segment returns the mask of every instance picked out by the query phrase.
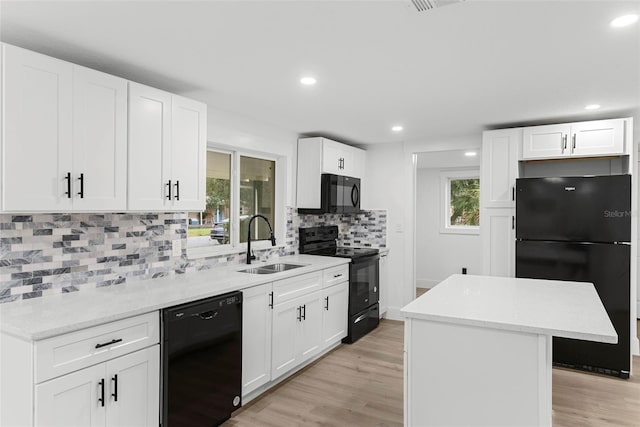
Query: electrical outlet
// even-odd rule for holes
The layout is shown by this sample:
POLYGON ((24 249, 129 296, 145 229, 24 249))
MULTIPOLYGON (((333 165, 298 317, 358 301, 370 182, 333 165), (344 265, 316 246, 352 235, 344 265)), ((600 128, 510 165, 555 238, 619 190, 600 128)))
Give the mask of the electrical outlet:
POLYGON ((176 240, 172 241, 172 256, 176 257, 180 257, 182 254, 182 249, 181 240, 176 240))

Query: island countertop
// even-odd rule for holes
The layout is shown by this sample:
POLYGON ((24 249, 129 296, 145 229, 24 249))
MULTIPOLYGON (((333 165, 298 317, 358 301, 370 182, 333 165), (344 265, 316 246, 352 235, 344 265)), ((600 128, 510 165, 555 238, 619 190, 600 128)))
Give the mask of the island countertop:
POLYGON ((455 274, 451 276, 420 297, 405 306, 401 311, 405 317, 498 329, 617 344, 618 336, 592 283, 532 279, 466 275, 455 274))

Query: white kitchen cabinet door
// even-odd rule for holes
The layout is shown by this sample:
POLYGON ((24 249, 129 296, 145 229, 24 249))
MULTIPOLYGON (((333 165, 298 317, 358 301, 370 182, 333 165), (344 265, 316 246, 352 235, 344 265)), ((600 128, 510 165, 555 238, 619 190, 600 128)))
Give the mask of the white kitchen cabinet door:
POLYGON ((302 320, 301 317, 301 305, 298 298, 281 304, 275 305, 273 309, 272 330, 272 362, 271 373, 274 380, 292 368, 297 365, 296 342, 302 320))
POLYGON ((571 125, 571 156, 621 155, 625 153, 624 134, 624 120, 619 119, 613 120, 604 120, 575 123, 571 125))
POLYGON ((71 192, 68 187, 72 184, 72 64, 30 51, 5 44, 3 48, 3 84, 4 102, 3 109, 2 172, 3 200, 2 209, 6 211, 68 211, 72 205, 71 192))
POLYGON ((104 379, 105 373, 105 364, 99 364, 48 381, 35 386, 35 425, 43 427, 47 426, 64 427, 103 427, 105 422, 107 391, 107 384, 101 385, 100 381, 104 379), (104 386, 104 401, 98 401, 102 398, 104 386))
POLYGON ((128 171, 128 210, 159 211, 165 210, 173 195, 173 182, 171 182, 170 158, 171 142, 171 94, 154 88, 130 82, 129 87, 129 122, 128 171))
POLYGON ((172 203, 174 208, 185 211, 201 211, 205 209, 206 177, 206 105, 183 97, 173 95, 171 110, 171 152, 170 156, 171 162, 173 193, 172 203))
POLYGON ((323 323, 322 328, 323 342, 323 346, 326 347, 338 342, 347 335, 348 313, 348 282, 344 282, 323 290, 323 294, 322 307, 323 311, 322 316, 323 323))
POLYGON ((523 129, 522 157, 524 160, 537 159, 546 159, 567 157, 571 155, 571 150, 569 140, 570 128, 570 124, 555 124, 549 125, 527 127, 523 129))
POLYGON ((344 171, 345 163, 349 163, 350 159, 345 159, 346 154, 342 144, 336 142, 328 139, 322 138, 322 173, 326 173, 338 175, 345 175, 344 171))
POLYGON ((159 380, 160 376, 159 357, 159 344, 106 362, 105 392, 106 396, 106 427, 143 426, 151 427, 159 425, 159 403, 160 395, 159 380))
POLYGON ((243 290, 243 326, 242 345, 243 349, 242 356, 242 393, 243 397, 271 380, 271 351, 272 321, 273 295, 271 282, 263 285, 257 286, 243 290))
POLYGON ((352 157, 351 164, 349 164, 349 172, 348 176, 356 177, 362 179, 364 179, 366 175, 366 151, 355 147, 351 147, 352 153, 352 157))
POLYGON ((302 322, 300 322, 299 334, 296 338, 297 344, 297 352, 298 363, 307 360, 311 358, 320 352, 323 343, 322 334, 323 316, 321 302, 321 292, 316 292, 300 298, 299 298, 302 309, 302 322))
POLYGON ((126 211, 127 171, 127 80, 79 66, 74 66, 73 75, 73 201, 73 209, 77 211, 126 211))
POLYGON ((482 209, 481 214, 481 231, 483 250, 483 275, 510 277, 514 277, 515 273, 515 208, 508 208, 506 209, 482 209))
POLYGON ((514 196, 515 182, 518 175, 518 154, 522 139, 522 129, 511 129, 488 131, 483 133, 481 177, 480 181, 481 189, 480 194, 482 207, 494 207, 499 208, 515 206, 514 196))

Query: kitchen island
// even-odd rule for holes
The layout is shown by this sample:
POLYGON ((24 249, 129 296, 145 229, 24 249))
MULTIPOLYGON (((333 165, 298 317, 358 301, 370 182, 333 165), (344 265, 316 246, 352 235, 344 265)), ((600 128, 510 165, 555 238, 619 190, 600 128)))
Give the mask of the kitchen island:
POLYGON ((488 426, 551 426, 552 336, 612 343, 617 343, 617 335, 593 285, 589 283, 465 275, 453 275, 402 309, 405 320, 404 386, 405 426, 483 425, 488 426))

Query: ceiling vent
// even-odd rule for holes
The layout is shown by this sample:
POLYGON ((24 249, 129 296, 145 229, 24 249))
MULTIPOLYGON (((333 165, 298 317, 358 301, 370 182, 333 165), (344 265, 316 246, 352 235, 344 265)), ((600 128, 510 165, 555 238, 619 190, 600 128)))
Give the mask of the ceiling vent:
POLYGON ((450 5, 461 2, 466 0, 407 0, 409 4, 409 7, 413 6, 417 12, 424 12, 434 8, 437 8, 450 5))

